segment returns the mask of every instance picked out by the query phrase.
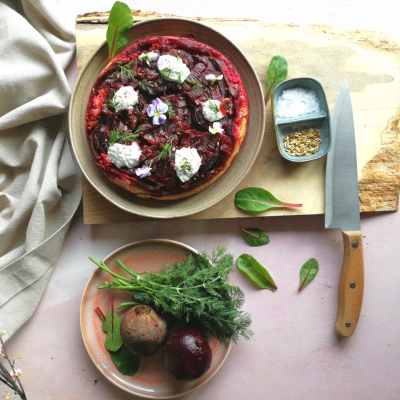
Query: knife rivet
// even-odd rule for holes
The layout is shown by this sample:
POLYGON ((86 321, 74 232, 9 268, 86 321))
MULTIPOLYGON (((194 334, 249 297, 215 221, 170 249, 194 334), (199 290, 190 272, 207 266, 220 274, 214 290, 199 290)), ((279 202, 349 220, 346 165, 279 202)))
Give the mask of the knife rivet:
POLYGON ((354 248, 358 248, 358 244, 359 245, 357 241, 353 241, 352 243, 352 247, 354 248))
POLYGON ((350 328, 351 327, 351 323, 350 322, 346 322, 345 324, 346 328, 350 328))
POLYGON ((350 288, 353 289, 356 287, 356 284, 353 282, 350 283, 350 288))

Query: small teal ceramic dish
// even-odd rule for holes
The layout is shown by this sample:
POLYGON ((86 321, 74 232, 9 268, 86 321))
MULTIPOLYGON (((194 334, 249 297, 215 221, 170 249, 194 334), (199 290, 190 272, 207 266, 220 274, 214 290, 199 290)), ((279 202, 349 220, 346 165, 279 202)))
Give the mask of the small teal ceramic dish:
POLYGON ((331 146, 331 130, 329 110, 324 90, 320 82, 312 78, 306 77, 301 78, 296 78, 285 81, 276 86, 272 98, 272 111, 274 128, 276 135, 278 148, 281 154, 284 158, 293 162, 303 162, 315 160, 327 154, 331 146))

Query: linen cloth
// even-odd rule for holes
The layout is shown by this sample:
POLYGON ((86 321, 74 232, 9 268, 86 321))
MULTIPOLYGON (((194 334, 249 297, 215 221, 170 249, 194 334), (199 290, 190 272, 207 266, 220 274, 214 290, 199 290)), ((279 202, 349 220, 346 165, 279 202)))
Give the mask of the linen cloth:
POLYGON ((71 21, 64 18, 62 7, 64 3, 51 0, 12 0, 0 2, 0 227, 0 328, 6 330, 8 338, 30 318, 37 306, 48 282, 60 251, 71 219, 81 199, 81 184, 71 156, 66 138, 67 114, 70 97, 70 88, 64 71, 72 60, 75 49, 75 37, 71 21))

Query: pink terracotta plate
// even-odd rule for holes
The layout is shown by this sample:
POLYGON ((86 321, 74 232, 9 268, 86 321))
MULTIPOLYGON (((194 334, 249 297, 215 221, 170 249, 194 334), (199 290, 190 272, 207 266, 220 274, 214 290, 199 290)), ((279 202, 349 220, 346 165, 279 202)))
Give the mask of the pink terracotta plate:
MULTIPOLYGON (((113 296, 116 306, 126 301, 131 301, 131 295, 125 291, 96 288, 106 280, 110 281, 111 277, 98 267, 85 288, 81 304, 80 316, 81 330, 84 343, 89 355, 96 366, 103 375, 122 390, 141 397, 155 399, 167 399, 182 396, 196 389, 213 377, 220 368, 230 352, 231 342, 226 346, 222 344, 215 338, 211 338, 209 343, 213 354, 213 359, 210 369, 200 378, 190 381, 181 381, 174 378, 164 367, 161 357, 161 350, 149 357, 141 357, 139 371, 133 377, 122 375, 112 361, 104 346, 105 334, 102 330, 102 322, 95 310, 99 306, 105 314, 109 307, 111 294, 113 296)), ((122 262, 137 273, 145 271, 160 271, 163 266, 170 265, 182 260, 189 254, 198 254, 196 250, 184 244, 170 240, 157 239, 136 242, 126 245, 116 250, 104 259, 107 266, 121 275, 126 275, 115 261, 120 258, 122 262)))

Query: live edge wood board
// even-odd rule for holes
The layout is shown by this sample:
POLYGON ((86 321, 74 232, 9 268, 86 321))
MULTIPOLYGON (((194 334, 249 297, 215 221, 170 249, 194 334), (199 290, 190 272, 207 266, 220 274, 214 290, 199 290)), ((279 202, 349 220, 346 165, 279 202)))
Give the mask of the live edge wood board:
MULTIPOLYGON (((394 38, 379 32, 356 30, 337 30, 328 26, 310 25, 305 26, 274 24, 268 24, 255 20, 196 19, 196 20, 210 26, 230 39, 246 55, 256 71, 265 90, 267 69, 271 58, 275 55, 285 56, 289 65, 289 78, 308 76, 319 80, 325 89, 330 110, 332 114, 337 95, 344 80, 348 80, 352 99, 356 134, 360 206, 361 212, 388 211, 397 211, 398 207, 400 176, 400 112, 399 105, 400 83, 400 43, 394 38)), ((294 163, 284 160, 279 153, 274 135, 270 104, 267 104, 265 134, 262 148, 249 174, 223 201, 207 210, 188 218, 195 219, 211 219, 249 217, 235 207, 234 196, 237 190, 254 185, 270 191, 281 201, 304 204, 300 209, 274 209, 256 215, 264 216, 324 214, 325 157, 308 163, 294 163)), ((93 53, 105 40, 107 13, 94 13, 78 16, 76 20, 77 59, 78 73, 93 53)), ((84 223, 95 224, 117 222, 140 221, 148 219, 120 210, 105 199, 83 178, 84 223)), ((167 16, 133 11, 134 19, 139 20, 167 16)))

